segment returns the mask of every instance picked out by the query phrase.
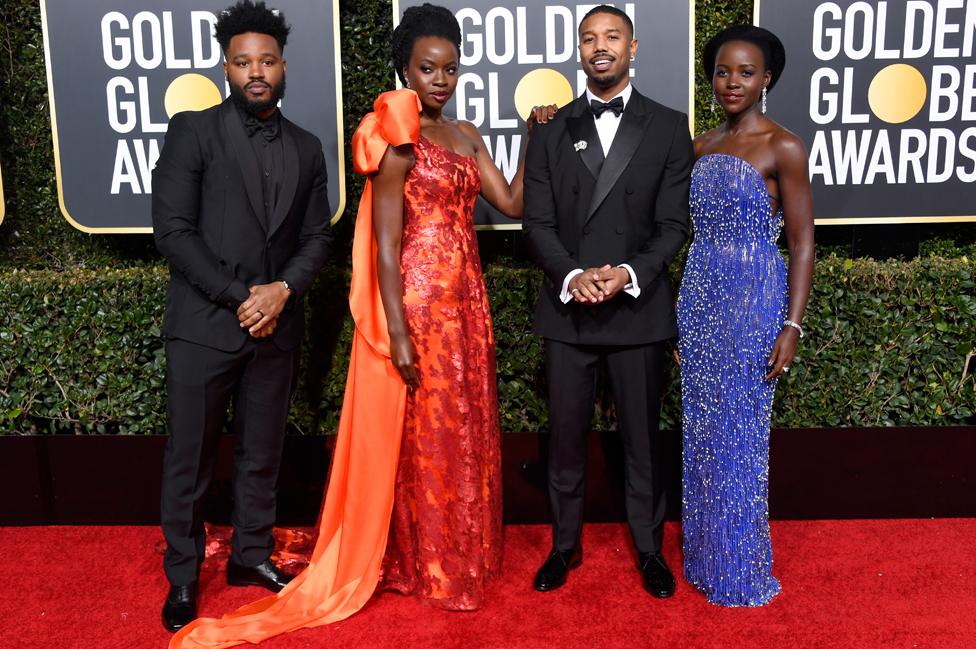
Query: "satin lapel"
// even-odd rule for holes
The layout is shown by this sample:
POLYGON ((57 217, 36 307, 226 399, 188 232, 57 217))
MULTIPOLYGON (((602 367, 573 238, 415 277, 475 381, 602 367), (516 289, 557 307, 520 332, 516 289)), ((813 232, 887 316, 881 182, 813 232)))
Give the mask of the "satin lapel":
POLYGON ((566 119, 566 126, 574 147, 585 142, 585 148, 578 149, 577 153, 595 180, 599 178, 604 161, 604 157, 602 148, 592 115, 588 110, 582 114, 571 116, 566 119))
POLYGON ((260 171, 251 146, 239 117, 236 113, 236 109, 229 100, 225 100, 222 110, 223 123, 229 140, 232 145, 237 162, 241 170, 247 195, 253 211, 253 215, 267 233, 267 228, 264 222, 264 218, 259 217, 264 213, 260 171))
POLYGON ((653 117, 641 95, 634 91, 622 117, 609 152, 600 172, 586 218, 591 218, 615 185, 635 154, 653 117))
POLYGON ((281 133, 283 149, 284 175, 282 182, 281 193, 278 199, 268 232, 270 237, 286 218, 294 199, 298 182, 300 167, 297 144, 291 133, 291 124, 282 117, 281 122, 281 133))

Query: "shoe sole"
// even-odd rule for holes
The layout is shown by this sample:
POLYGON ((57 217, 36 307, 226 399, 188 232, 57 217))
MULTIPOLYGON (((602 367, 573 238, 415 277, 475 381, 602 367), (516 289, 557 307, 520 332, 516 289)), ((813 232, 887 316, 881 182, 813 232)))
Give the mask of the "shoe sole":
POLYGON ((271 585, 266 582, 262 581, 227 577, 226 581, 227 585, 236 587, 251 586, 256 586, 261 587, 273 592, 279 592, 284 586, 271 585))

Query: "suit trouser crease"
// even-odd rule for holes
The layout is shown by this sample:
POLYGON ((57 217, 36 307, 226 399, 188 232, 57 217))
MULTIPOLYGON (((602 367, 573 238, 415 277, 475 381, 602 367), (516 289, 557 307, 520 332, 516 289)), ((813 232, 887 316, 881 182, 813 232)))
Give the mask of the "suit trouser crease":
POLYGON ((238 435, 235 451, 232 559, 243 565, 256 565, 268 557, 273 549, 272 529, 275 516, 275 494, 291 381, 292 351, 282 351, 269 342, 248 342, 237 352, 226 352, 172 338, 166 342, 167 361, 167 419, 169 434, 164 459, 161 501, 162 527, 167 543, 164 568, 170 583, 184 585, 196 580, 205 555, 204 502, 214 474, 220 440, 231 399, 235 402, 235 431, 238 435), (270 469, 260 464, 274 464, 270 469))
POLYGON ((624 347, 577 345, 546 339, 545 344, 550 403, 551 435, 549 457, 549 488, 553 519, 553 547, 562 550, 573 549, 579 542, 583 524, 584 482, 587 441, 594 410, 596 376, 601 358, 606 360, 625 456, 625 500, 628 520, 636 548, 640 552, 656 552, 661 546, 665 505, 665 496, 657 463, 660 453, 657 449, 661 391, 663 379, 664 345, 660 343, 624 347))
POLYGON ((277 491, 291 386, 291 369, 293 352, 283 352, 266 341, 255 345, 254 357, 245 366, 234 404, 234 427, 236 436, 233 488, 234 492, 232 557, 239 565, 254 566, 268 558, 274 550, 273 526, 275 521, 277 491))

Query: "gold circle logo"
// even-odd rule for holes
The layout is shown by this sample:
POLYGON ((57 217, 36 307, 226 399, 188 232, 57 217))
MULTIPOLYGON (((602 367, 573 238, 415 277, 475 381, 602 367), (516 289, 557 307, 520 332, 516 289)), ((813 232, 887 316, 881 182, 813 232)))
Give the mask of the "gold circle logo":
POLYGON ((892 124, 899 124, 907 121, 916 116, 923 108, 927 94, 927 87, 924 77, 915 67, 905 64, 892 64, 879 71, 869 86, 868 99, 871 110, 879 119, 892 124))
POLYGON ((558 106, 563 106, 573 100, 573 93, 571 84, 563 75, 555 70, 547 68, 540 68, 527 73, 519 82, 515 90, 514 100, 517 112, 523 120, 528 118, 534 106, 554 104, 558 106))
POLYGON ((222 101, 221 93, 216 85, 207 77, 197 73, 187 73, 178 77, 171 82, 165 93, 164 104, 167 115, 171 118, 174 114, 185 111, 197 111, 212 107, 222 101))

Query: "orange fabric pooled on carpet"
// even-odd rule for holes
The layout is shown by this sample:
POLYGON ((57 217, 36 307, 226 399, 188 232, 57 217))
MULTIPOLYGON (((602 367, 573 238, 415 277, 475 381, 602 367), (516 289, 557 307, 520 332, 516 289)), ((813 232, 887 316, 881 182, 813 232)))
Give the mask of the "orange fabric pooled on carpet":
MULTIPOLYGON (((353 272, 349 306, 356 326, 352 347, 348 377, 329 483, 318 527, 318 540, 308 567, 279 593, 256 601, 220 618, 199 618, 177 633, 170 643, 170 649, 213 649, 258 642, 289 631, 341 621, 359 610, 373 596, 387 542, 406 401, 406 387, 390 360, 390 343, 376 275, 376 245, 372 227, 372 185, 367 180, 358 211, 353 250, 353 272)), ((352 140, 354 166, 358 174, 375 174, 388 147, 418 142, 420 131, 420 103, 414 91, 405 90, 383 93, 374 104, 374 111, 363 119, 352 140)))

